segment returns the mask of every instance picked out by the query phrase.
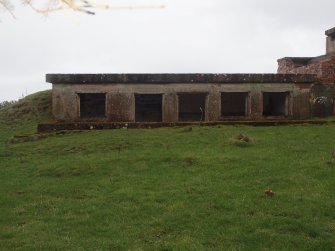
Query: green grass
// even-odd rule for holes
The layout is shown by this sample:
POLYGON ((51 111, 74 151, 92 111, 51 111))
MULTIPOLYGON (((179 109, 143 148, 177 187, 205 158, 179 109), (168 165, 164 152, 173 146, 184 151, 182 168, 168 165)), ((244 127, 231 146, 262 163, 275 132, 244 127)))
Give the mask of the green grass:
POLYGON ((73 132, 21 143, 11 143, 13 135, 35 132, 37 120, 50 120, 50 109, 45 109, 36 114, 42 100, 46 101, 51 92, 43 92, 19 102, 27 102, 29 113, 20 113, 21 105, 0 110, 0 220, 0 249, 5 250, 229 250, 335 250, 335 162, 331 155, 335 147, 335 129, 333 125, 315 126, 310 125, 267 127, 226 126, 181 128, 140 129, 73 132), (248 144, 237 144, 232 141, 239 134, 247 135, 252 141, 248 144), (264 194, 265 189, 272 189, 276 194, 271 198, 264 194))

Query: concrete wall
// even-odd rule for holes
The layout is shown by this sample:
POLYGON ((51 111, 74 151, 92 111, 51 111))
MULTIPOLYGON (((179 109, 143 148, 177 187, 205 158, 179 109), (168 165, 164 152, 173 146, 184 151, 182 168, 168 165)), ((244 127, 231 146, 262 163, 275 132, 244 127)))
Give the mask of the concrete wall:
POLYGON ((133 84, 110 84, 106 83, 92 84, 64 84, 58 83, 53 85, 53 114, 56 119, 62 121, 80 121, 80 111, 79 98, 78 94, 83 93, 106 93, 106 121, 123 122, 135 122, 135 94, 162 94, 163 110, 163 122, 178 122, 178 93, 207 93, 206 101, 205 118, 206 121, 215 121, 226 120, 221 115, 221 92, 248 92, 248 115, 245 119, 263 119, 263 97, 262 92, 289 92, 288 101, 288 118, 294 118, 296 119, 307 118, 311 116, 310 107, 310 92, 311 84, 277 83, 240 83, 242 84, 235 83, 231 84, 227 83, 216 84, 210 83, 201 83, 191 84, 187 83, 159 84, 143 84, 139 83, 133 84))
POLYGON ((329 36, 328 38, 327 36, 326 43, 326 54, 335 54, 335 36, 329 36))
POLYGON ((335 27, 331 29, 325 31, 325 35, 327 36, 326 45, 326 54, 335 54, 335 27))

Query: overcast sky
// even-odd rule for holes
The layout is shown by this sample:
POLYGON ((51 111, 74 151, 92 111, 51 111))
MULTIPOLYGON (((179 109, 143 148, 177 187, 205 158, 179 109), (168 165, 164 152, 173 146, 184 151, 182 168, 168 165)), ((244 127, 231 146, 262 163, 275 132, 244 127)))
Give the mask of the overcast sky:
POLYGON ((8 13, 0 12, 0 101, 16 99, 37 91, 51 88, 51 84, 45 83, 45 73, 275 73, 277 68, 277 59, 287 56, 317 56, 325 53, 325 38, 324 31, 335 26, 335 0, 160 0, 107 0, 104 2, 127 5, 164 5, 165 9, 129 10, 98 10, 95 16, 66 11, 52 13, 47 18, 36 13, 27 7, 17 6, 15 12, 17 19, 13 19, 8 13))

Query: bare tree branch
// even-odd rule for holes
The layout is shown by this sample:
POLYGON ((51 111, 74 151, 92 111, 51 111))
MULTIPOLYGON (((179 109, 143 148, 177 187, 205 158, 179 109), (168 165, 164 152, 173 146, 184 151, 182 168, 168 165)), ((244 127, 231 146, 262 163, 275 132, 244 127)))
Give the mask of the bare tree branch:
POLYGON ((13 8, 10 3, 6 0, 0 0, 0 7, 2 6, 6 11, 10 13, 10 16, 11 14, 13 18, 16 18, 12 10, 13 10, 13 8))
MULTIPOLYGON (((95 14, 94 10, 99 9, 127 10, 142 9, 159 9, 165 7, 162 5, 152 6, 148 5, 148 6, 144 5, 126 6, 118 6, 114 5, 97 3, 95 0, 40 0, 42 1, 34 0, 21 0, 21 3, 30 6, 35 12, 43 14, 47 14, 51 12, 58 11, 66 9, 71 9, 75 11, 82 12, 88 14, 94 15, 95 14)), ((8 12, 15 18, 13 11, 13 6, 9 0, 0 0, 0 6, 8 12)))

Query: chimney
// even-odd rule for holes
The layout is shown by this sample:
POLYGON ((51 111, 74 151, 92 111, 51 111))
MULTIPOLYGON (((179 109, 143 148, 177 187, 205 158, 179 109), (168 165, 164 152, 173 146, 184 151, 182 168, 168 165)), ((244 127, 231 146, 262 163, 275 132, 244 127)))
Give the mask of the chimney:
POLYGON ((325 31, 325 35, 327 36, 326 41, 326 55, 333 54, 335 54, 335 27, 331 29, 325 31))

